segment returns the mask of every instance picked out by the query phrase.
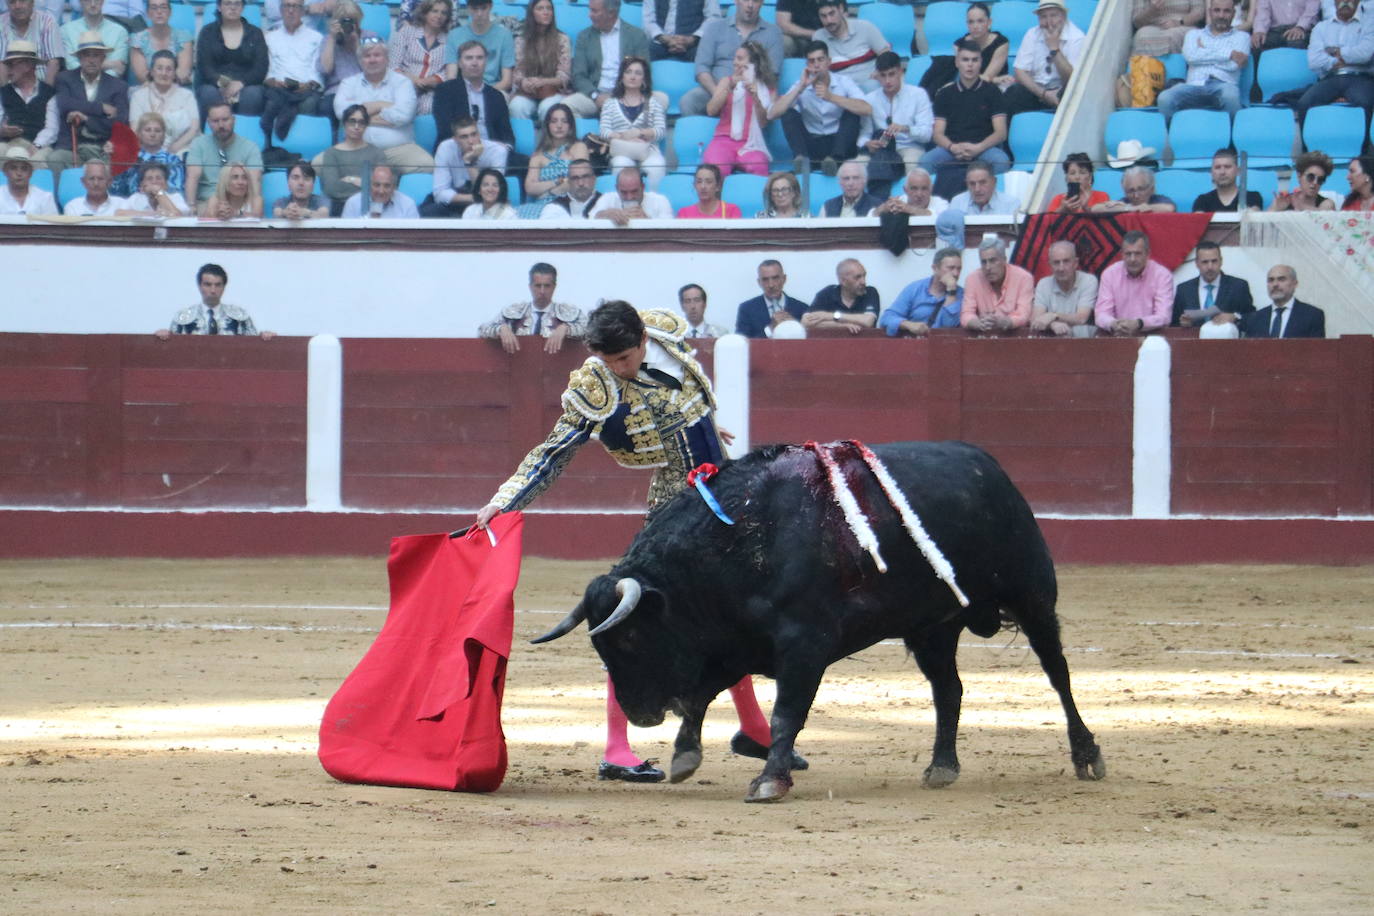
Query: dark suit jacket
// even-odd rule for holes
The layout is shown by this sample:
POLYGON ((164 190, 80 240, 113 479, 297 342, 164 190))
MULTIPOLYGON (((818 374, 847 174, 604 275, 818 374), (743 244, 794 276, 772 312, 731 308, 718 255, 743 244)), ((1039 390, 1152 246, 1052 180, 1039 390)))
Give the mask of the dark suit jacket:
MULTIPOLYGON (((857 216, 867 216, 873 208, 883 203, 883 199, 869 193, 865 192, 857 202, 854 209, 857 216)), ((825 201, 823 208, 823 217, 839 217, 843 204, 843 195, 825 201)))
MULTIPOLYGON (((599 31, 593 26, 588 26, 576 36, 573 54, 571 77, 574 91, 591 98, 594 94, 601 77, 602 57, 599 31)), ((622 62, 626 56, 637 56, 649 60, 650 48, 646 33, 640 28, 620 20, 620 49, 622 62)))
POLYGON ((79 70, 67 70, 58 74, 55 83, 55 95, 59 125, 56 148, 71 150, 72 132, 65 119, 70 112, 81 112, 88 118, 78 130, 78 143, 103 143, 111 138, 113 125, 117 121, 127 124, 129 115, 128 96, 128 84, 102 71, 94 102, 87 101, 86 92, 79 70), (117 109, 113 118, 106 115, 102 106, 108 103, 117 109))
MULTIPOLYGON (((761 295, 739 304, 735 332, 750 338, 763 338, 767 336, 765 330, 771 323, 767 306, 764 297, 761 295)), ((808 307, 805 302, 784 294, 784 310, 795 319, 799 320, 808 307)))
MULTIPOLYGON (((1215 297, 1215 305, 1222 311, 1244 316, 1253 312, 1255 308, 1248 283, 1242 279, 1228 275, 1223 272, 1218 279, 1215 297)), ((1200 278, 1193 278, 1177 286, 1173 307, 1171 326, 1179 326, 1182 313, 1187 310, 1196 310, 1201 308, 1203 299, 1200 278)))
MULTIPOLYGON (((1319 308, 1294 299, 1291 306, 1293 311, 1284 330, 1283 338, 1325 338, 1324 312, 1319 308)), ((1273 306, 1267 306, 1240 319, 1240 330, 1243 336, 1249 338, 1269 338, 1273 316, 1273 306)))
MULTIPOLYGON (((439 143, 452 137, 452 123, 460 117, 470 116, 471 110, 466 83, 460 74, 458 78, 441 83, 434 91, 433 110, 437 131, 435 147, 429 152, 434 153, 439 143)), ((515 139, 507 104, 503 94, 489 85, 484 84, 482 105, 490 138, 514 147, 515 139)))

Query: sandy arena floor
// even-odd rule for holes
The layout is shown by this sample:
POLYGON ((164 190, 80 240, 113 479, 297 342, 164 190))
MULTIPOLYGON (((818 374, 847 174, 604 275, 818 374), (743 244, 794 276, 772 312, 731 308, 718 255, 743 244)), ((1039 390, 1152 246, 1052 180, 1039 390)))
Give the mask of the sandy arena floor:
MULTIPOLYGON (((784 804, 758 807, 740 801, 757 763, 727 753, 735 722, 727 698, 706 723, 707 759, 696 777, 681 786, 598 783, 591 777, 602 739, 602 673, 583 632, 541 648, 524 643, 559 619, 604 564, 527 561, 520 591, 504 718, 512 765, 500 792, 480 796, 338 784, 323 772, 314 755, 322 705, 368 647, 386 611, 385 558, 332 560, 0 562, 0 811, 0 909, 9 912, 448 912, 472 909, 511 913, 1065 913, 1370 912, 1374 855, 1374 568, 1249 567, 1061 569, 1061 612, 1078 705, 1107 755, 1108 779, 1094 784, 1073 779, 1058 703, 1023 641, 964 637, 963 778, 946 791, 920 787, 934 729, 927 686, 900 646, 878 646, 833 667, 798 746, 813 762, 784 804)), ((640 753, 667 758, 676 723, 631 734, 640 753)))

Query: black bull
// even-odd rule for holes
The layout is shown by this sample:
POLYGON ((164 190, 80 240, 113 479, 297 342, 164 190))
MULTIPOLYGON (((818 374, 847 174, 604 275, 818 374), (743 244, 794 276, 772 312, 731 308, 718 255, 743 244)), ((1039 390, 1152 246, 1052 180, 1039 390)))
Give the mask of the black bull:
POLYGON ((932 759, 923 776, 926 786, 947 787, 960 773, 955 744, 963 692, 955 660, 962 629, 986 638, 1009 626, 1024 632, 1065 709, 1072 760, 1079 779, 1099 779, 1106 774, 1102 754, 1073 703, 1056 613, 1057 585, 1051 557, 1028 504, 993 458, 967 443, 881 444, 873 448, 950 564, 970 604, 964 608, 917 548, 878 482, 852 446, 839 446, 834 453, 856 499, 869 518, 889 570, 882 574, 851 533, 814 453, 794 446, 767 446, 727 465, 708 484, 734 525, 719 520, 696 491, 686 490, 656 512, 609 574, 592 580, 580 605, 537 643, 559 637, 586 620, 628 719, 640 727, 658 725, 669 709, 682 716, 672 764, 673 782, 690 777, 701 761, 700 729, 710 701, 749 672, 776 679, 777 694, 771 719, 772 742, 763 772, 749 786, 748 801, 780 800, 790 789, 792 749, 828 665, 885 639, 902 638, 932 688, 937 723, 932 759), (620 619, 596 632, 612 615, 620 619))

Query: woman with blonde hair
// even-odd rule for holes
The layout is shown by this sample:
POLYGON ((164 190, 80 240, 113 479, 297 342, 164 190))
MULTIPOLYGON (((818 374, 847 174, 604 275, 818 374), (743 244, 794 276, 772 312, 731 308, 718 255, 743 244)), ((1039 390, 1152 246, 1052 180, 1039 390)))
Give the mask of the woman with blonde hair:
POLYGON ((261 218, 263 214, 263 203, 259 192, 246 166, 241 161, 228 164, 221 169, 215 193, 201 205, 199 215, 204 218, 227 220, 239 218, 261 218))
POLYGON ((511 118, 543 118, 551 107, 564 99, 571 91, 572 44, 570 37, 557 28, 555 8, 550 0, 531 0, 527 7, 522 33, 514 41, 515 64, 512 84, 514 92, 509 105, 511 118))
POLYGON ((433 91, 443 80, 445 48, 448 33, 453 24, 453 10, 451 0, 422 0, 415 9, 411 21, 401 25, 392 35, 388 49, 389 67, 410 80, 417 93, 417 114, 431 114, 433 105, 433 91))
MULTIPOLYGON (((147 162, 160 162, 167 168, 167 187, 173 191, 183 191, 185 183, 185 165, 181 156, 168 150, 165 144, 166 136, 166 122, 158 112, 146 111, 135 121, 135 130, 140 144, 136 163, 113 163, 117 165, 141 165, 147 162)), ((111 182, 110 193, 127 198, 137 191, 141 172, 136 168, 127 168, 111 182)))
POLYGON ((642 57, 626 56, 622 61, 611 99, 601 108, 599 133, 610 142, 609 155, 613 175, 628 167, 637 167, 645 174, 649 191, 655 191, 666 173, 666 162, 659 145, 666 134, 666 117, 663 107, 652 91, 652 81, 649 63, 642 57))
POLYGON ((763 200, 764 208, 757 213, 756 218, 805 218, 810 216, 809 210, 803 206, 800 183, 793 172, 775 172, 768 178, 763 191, 763 200))
POLYGON ((768 112, 776 91, 776 79, 771 70, 768 55, 759 43, 747 40, 735 51, 732 73, 719 81, 706 107, 707 115, 720 117, 713 138, 703 154, 703 162, 718 166, 726 175, 736 169, 761 176, 768 174, 770 156, 764 136, 764 129, 768 122, 768 112))

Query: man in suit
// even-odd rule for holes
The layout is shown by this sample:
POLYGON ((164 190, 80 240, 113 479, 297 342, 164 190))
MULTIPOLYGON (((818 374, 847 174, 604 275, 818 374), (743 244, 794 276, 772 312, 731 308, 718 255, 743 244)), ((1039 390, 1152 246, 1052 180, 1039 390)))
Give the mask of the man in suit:
POLYGON ((489 147, 494 143, 504 144, 508 151, 516 142, 506 99, 502 92, 484 82, 484 72, 486 68, 486 49, 478 41, 468 41, 458 49, 459 75, 454 79, 446 81, 434 90, 433 113, 438 130, 438 137, 447 137, 458 119, 470 118, 475 122, 483 147, 489 147))
POLYGON ((874 209, 882 205, 885 200, 867 192, 867 169, 865 164, 856 160, 851 160, 844 163, 837 171, 842 194, 826 201, 823 207, 823 216, 828 217, 868 217, 874 209))
POLYGON ((79 64, 77 70, 66 70, 59 74, 55 83, 55 99, 58 127, 55 149, 47 156, 47 164, 56 172, 78 165, 89 159, 105 159, 104 144, 111 139, 114 123, 119 122, 128 123, 128 86, 124 81, 105 72, 105 62, 109 49, 97 31, 87 31, 81 35, 76 54, 79 64))
MULTIPOLYGON (((572 66, 572 80, 574 93, 563 100, 578 117, 598 117, 602 106, 610 100, 621 61, 629 55, 648 59, 650 55, 649 41, 643 30, 619 19, 621 0, 590 0, 588 11, 592 25, 576 35, 572 66), (613 48, 617 50, 614 61, 608 56, 613 48)), ((666 109, 666 96, 660 95, 660 101, 666 109)))
POLYGON ((1223 312, 1243 316, 1255 311, 1249 284, 1243 279, 1224 274, 1222 270, 1222 256, 1219 244, 1214 241, 1205 240, 1198 243, 1195 254, 1195 263, 1199 271, 1199 276, 1178 285, 1175 292, 1171 327, 1196 327, 1215 318, 1223 312))
POLYGON ((744 301, 738 308, 735 332, 751 338, 771 337, 774 330, 780 323, 791 320, 799 321, 808 304, 785 294, 787 278, 780 261, 769 259, 759 263, 757 274, 757 281, 763 295, 744 301))
POLYGON ((1324 313, 1321 309, 1296 299, 1294 294, 1298 284, 1295 269, 1287 265, 1276 265, 1269 270, 1266 281, 1270 304, 1238 320, 1241 336, 1249 338, 1321 338, 1326 337, 1324 313))

